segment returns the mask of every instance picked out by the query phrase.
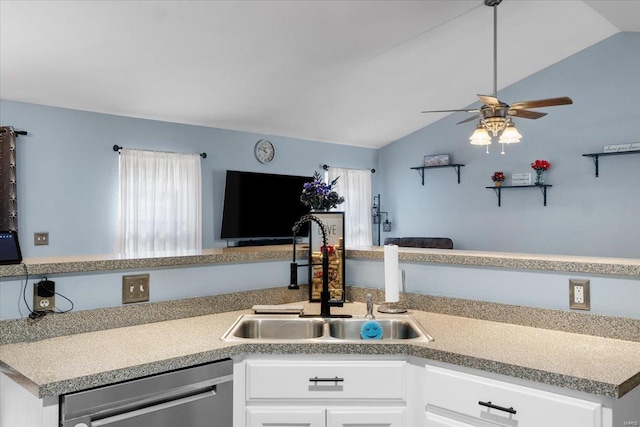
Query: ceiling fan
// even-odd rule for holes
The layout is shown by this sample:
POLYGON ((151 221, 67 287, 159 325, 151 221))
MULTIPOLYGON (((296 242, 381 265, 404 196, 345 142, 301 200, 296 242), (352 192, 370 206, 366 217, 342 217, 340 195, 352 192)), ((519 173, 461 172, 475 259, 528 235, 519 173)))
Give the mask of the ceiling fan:
POLYGON ((493 8, 494 16, 493 61, 493 95, 477 95, 483 104, 480 108, 451 110, 436 110, 422 111, 422 113, 465 112, 472 112, 476 115, 456 123, 461 124, 480 118, 476 129, 470 139, 471 144, 478 145, 486 145, 488 150, 488 145, 492 143, 488 131, 495 137, 501 132, 498 142, 502 144, 518 143, 522 136, 516 129, 511 117, 531 119, 537 119, 546 115, 548 113, 537 112, 530 109, 572 104, 572 99, 566 96, 554 98, 516 102, 510 105, 497 99, 497 7, 503 0, 484 0, 484 4, 493 8))

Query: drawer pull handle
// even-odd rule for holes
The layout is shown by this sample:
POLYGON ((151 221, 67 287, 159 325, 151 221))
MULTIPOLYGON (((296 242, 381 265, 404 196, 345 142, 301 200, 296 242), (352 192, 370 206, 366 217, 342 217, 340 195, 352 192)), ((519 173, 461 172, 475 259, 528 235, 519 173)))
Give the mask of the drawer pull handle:
POLYGON ((309 378, 309 381, 312 382, 316 383, 321 382, 332 382, 336 383, 340 382, 344 382, 344 378, 340 378, 336 376, 337 377, 331 378, 318 378, 317 376, 313 378, 309 378))
POLYGON ((495 405, 490 402, 492 401, 485 402, 479 401, 478 403, 479 405, 498 410, 513 414, 516 414, 516 410, 513 409, 513 407, 507 408, 495 405))

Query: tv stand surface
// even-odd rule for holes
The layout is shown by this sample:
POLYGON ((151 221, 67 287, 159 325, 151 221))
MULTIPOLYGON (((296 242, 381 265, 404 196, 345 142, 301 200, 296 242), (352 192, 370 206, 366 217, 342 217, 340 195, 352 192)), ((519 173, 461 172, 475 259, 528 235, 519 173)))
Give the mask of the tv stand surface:
POLYGON ((257 246, 280 245, 289 245, 293 244, 293 238, 267 238, 265 239, 253 239, 247 240, 237 241, 235 247, 257 246))

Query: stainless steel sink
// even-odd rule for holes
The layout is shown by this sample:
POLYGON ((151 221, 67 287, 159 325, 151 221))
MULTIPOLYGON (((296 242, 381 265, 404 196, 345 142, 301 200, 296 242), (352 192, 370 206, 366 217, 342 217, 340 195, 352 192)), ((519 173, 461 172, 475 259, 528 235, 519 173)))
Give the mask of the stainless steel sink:
POLYGON ((331 318, 302 318, 295 315, 241 315, 221 338, 226 341, 247 341, 278 340, 300 342, 387 342, 391 341, 414 342, 428 342, 434 340, 411 315, 401 314, 403 315, 387 315, 373 319, 381 325, 383 333, 382 339, 374 340, 363 340, 360 333, 362 326, 369 320, 363 317, 343 318, 339 319, 331 318))
MULTIPOLYGON (((375 319, 382 328, 382 340, 408 340, 420 338, 422 334, 417 324, 406 319, 375 319)), ((369 320, 365 319, 351 319, 329 320, 329 336, 343 340, 362 340, 361 335, 362 326, 369 320)))
POLYGON ((236 338, 253 339, 282 339, 291 340, 317 338, 323 336, 324 322, 322 319, 306 319, 297 317, 277 315, 273 315, 265 316, 262 315, 258 316, 241 316, 231 329, 224 336, 230 335, 236 338))

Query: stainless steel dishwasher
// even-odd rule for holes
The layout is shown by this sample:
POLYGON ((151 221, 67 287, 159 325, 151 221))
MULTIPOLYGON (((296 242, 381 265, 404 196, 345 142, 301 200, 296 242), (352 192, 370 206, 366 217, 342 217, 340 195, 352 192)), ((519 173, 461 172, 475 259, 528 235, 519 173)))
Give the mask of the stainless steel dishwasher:
POLYGON ((224 360, 219 362, 158 375, 62 396, 60 404, 60 427, 232 427, 233 409, 232 376, 233 364, 231 360, 224 360))

